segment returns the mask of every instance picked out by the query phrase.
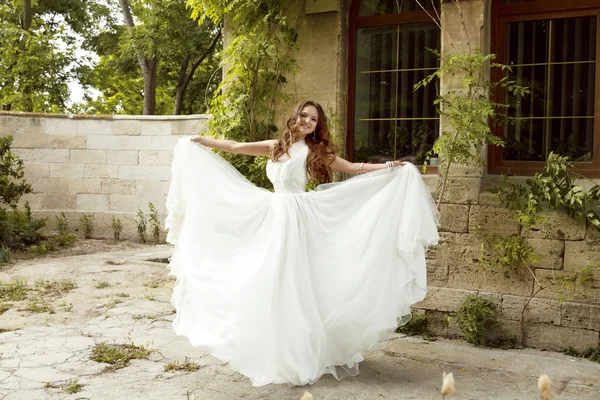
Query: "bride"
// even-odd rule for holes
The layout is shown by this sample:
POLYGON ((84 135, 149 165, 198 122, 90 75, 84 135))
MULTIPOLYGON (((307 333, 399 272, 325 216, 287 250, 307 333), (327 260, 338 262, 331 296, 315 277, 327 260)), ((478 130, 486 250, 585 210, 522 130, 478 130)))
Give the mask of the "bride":
POLYGON ((204 349, 250 379, 255 387, 277 382, 298 385, 312 384, 327 372, 338 379, 356 374, 364 352, 384 347, 388 335, 410 318, 410 306, 424 298, 426 291, 425 247, 438 241, 436 208, 416 166, 397 161, 380 164, 351 163, 337 156, 330 141, 327 119, 320 104, 305 100, 296 106, 279 140, 243 143, 206 137, 182 138, 175 147, 167 209, 168 241, 175 245, 169 267, 177 279, 171 300, 177 312, 173 325, 175 333, 188 337, 192 346, 204 349), (275 188, 274 193, 253 185, 228 163, 208 148, 255 156, 270 155, 266 173, 275 188), (331 183, 333 170, 357 176, 343 182, 331 183), (321 183, 316 190, 307 192, 305 188, 309 178, 321 183))

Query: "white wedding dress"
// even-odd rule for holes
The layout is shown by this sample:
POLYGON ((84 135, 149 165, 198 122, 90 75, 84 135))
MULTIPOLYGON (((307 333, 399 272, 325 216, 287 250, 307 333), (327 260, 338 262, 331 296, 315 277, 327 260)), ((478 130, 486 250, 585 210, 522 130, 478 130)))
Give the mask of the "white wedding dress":
POLYGON ((364 352, 384 347, 387 336, 410 317, 410 305, 424 298, 426 291, 425 246, 438 243, 437 214, 429 191, 416 168, 412 164, 362 175, 337 183, 321 185, 315 191, 305 192, 308 147, 304 141, 294 143, 285 162, 268 162, 267 173, 275 188, 274 193, 253 185, 226 161, 210 150, 183 137, 176 145, 172 167, 172 179, 167 202, 167 241, 175 245, 169 267, 177 279, 171 301, 178 312, 173 324, 176 333, 187 337, 193 346, 203 348, 249 378, 255 386, 276 383, 299 385, 312 384, 327 372, 338 378, 356 374, 364 352))

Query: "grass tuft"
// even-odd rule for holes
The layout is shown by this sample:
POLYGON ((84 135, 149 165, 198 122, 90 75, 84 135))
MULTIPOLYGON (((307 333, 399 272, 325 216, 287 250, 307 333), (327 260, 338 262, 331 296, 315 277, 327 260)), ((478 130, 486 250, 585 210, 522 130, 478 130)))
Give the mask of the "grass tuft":
POLYGON ((145 319, 152 320, 156 320, 158 316, 154 316, 146 314, 133 314, 132 317, 132 319, 137 320, 145 319))
POLYGON ((562 352, 567 355, 575 357, 579 357, 588 359, 595 362, 600 363, 600 342, 598 347, 589 347, 583 351, 579 351, 573 347, 569 347, 565 348, 562 352))
POLYGON ((128 344, 113 344, 99 343, 93 349, 90 359, 97 362, 110 364, 111 365, 105 368, 104 372, 112 372, 125 367, 129 365, 130 360, 135 359, 147 359, 150 353, 148 349, 143 346, 137 346, 132 343, 128 344))
POLYGON ((119 299, 111 299, 106 305, 107 310, 113 309, 117 304, 119 304, 123 303, 123 301, 119 299))
POLYGON ((58 296, 73 290, 77 288, 76 283, 70 280, 66 280, 58 281, 55 280, 51 281, 44 280, 40 280, 35 282, 35 289, 41 292, 45 295, 49 295, 58 296))
POLYGON ((53 308, 42 298, 38 297, 38 298, 29 299, 25 307, 21 311, 26 311, 34 313, 46 313, 54 314, 55 312, 53 308))
POLYGON ((100 289, 107 288, 111 286, 111 285, 108 281, 104 280, 102 281, 100 281, 95 284, 95 288, 100 289))
POLYGON ((170 362, 164 366, 164 371, 167 372, 175 371, 194 372, 199 371, 200 367, 196 362, 192 362, 186 357, 184 361, 185 362, 173 361, 170 362))
POLYGON ((27 280, 23 278, 14 277, 8 282, 4 282, 0 281, 0 300, 21 301, 27 299, 27 280))
POLYGON ((162 284, 162 280, 160 279, 153 279, 153 280, 146 282, 143 283, 144 288, 145 287, 152 288, 158 288, 162 284))
POLYGON ((69 381, 66 385, 62 386, 62 389, 68 393, 72 394, 77 393, 81 391, 83 387, 83 385, 79 384, 77 380, 71 380, 73 381, 69 381))

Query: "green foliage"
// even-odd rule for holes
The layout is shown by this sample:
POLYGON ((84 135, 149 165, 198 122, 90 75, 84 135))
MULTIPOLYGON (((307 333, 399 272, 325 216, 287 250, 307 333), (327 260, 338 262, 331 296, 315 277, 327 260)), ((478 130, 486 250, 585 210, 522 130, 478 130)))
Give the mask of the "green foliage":
POLYGON ((115 240, 120 240, 120 234, 121 234, 123 230, 123 226, 120 219, 119 218, 115 218, 115 216, 112 216, 112 220, 111 227, 113 231, 113 236, 115 240))
POLYGON ((102 289, 110 287, 112 285, 106 280, 102 280, 104 281, 100 281, 95 284, 95 288, 100 289, 102 289))
POLYGON ((6 282, 0 281, 0 301, 21 301, 27 299, 27 280, 23 278, 13 277, 10 282, 6 282))
POLYGON ((187 356, 183 362, 176 361, 172 361, 164 366, 164 371, 167 372, 178 371, 191 372, 195 372, 199 370, 200 366, 195 362, 190 361, 187 356))
POLYGON ((42 256, 56 249, 56 247, 52 241, 47 241, 37 245, 33 245, 28 248, 28 251, 30 255, 35 257, 42 256))
POLYGON ((306 185, 306 190, 307 192, 315 190, 318 185, 318 182, 314 180, 309 180, 306 185))
POLYGON ((11 255, 12 253, 10 248, 6 247, 2 244, 0 247, 0 264, 6 264, 10 263, 12 259, 11 255))
POLYGON ((495 317, 495 305, 491 302, 481 298, 476 295, 469 295, 460 307, 456 317, 457 323, 462 333, 465 337, 467 342, 478 345, 482 345, 486 343, 486 331, 497 324, 495 317))
POLYGON ((505 237, 495 235, 483 234, 479 234, 481 241, 481 247, 479 259, 479 265, 482 267, 490 267, 503 270, 513 270, 519 273, 523 273, 524 268, 536 264, 538 260, 538 257, 534 250, 524 237, 517 235, 513 235, 505 237))
POLYGON ((410 336, 423 335, 427 333, 427 318, 425 314, 420 314, 413 311, 411 319, 405 324, 397 328, 396 332, 405 334, 410 336))
MULTIPOLYGON (((525 233, 534 227, 546 221, 540 214, 545 208, 565 212, 576 220, 587 218, 588 222, 599 229, 600 212, 598 207, 600 199, 600 187, 594 184, 590 189, 586 190, 576 181, 581 177, 573 172, 567 158, 550 153, 544 169, 533 177, 526 180, 525 184, 517 184, 504 177, 498 185, 491 190, 497 194, 501 205, 510 211, 513 218, 518 224, 518 231, 517 235, 505 237, 483 233, 479 235, 482 242, 481 246, 480 265, 504 269, 513 269, 520 272, 524 267, 528 268, 537 262, 538 257, 531 246, 524 237, 525 233)), ((568 287, 570 279, 567 275, 556 279, 562 288, 568 287)), ((576 273, 585 274, 586 269, 576 273)))
POLYGON ((35 289, 39 291, 44 295, 49 295, 58 296, 73 290, 77 288, 76 283, 70 280, 63 280, 59 281, 53 280, 39 280, 35 282, 35 289))
POLYGON ((34 313, 47 313, 54 314, 55 312, 53 308, 41 297, 37 297, 29 299, 25 306, 22 310, 34 313))
POLYGON ((92 349, 92 353, 90 359, 97 362, 110 364, 110 366, 105 369, 105 372, 111 372, 125 367, 129 365, 130 360, 135 359, 147 359, 150 354, 150 350, 143 346, 137 346, 133 343, 127 344, 113 344, 99 343, 92 349))
POLYGON ((154 205, 150 202, 148 206, 150 211, 149 220, 151 227, 152 236, 153 236, 155 243, 160 243, 161 224, 159 220, 158 213, 154 205))
MULTIPOLYGON (((63 211, 59 214, 55 215, 56 223, 58 234, 53 240, 57 242, 60 246, 64 246, 69 245, 75 242, 76 236, 68 232, 69 228, 69 223, 63 211)), ((46 247, 46 251, 54 250, 54 248, 46 247)), ((48 243, 47 246, 53 245, 53 243, 48 243)), ((93 232, 93 224, 91 227, 93 232)), ((37 249, 42 251, 44 249, 37 249)))
POLYGON ((577 271, 566 274, 564 274, 554 278, 549 285, 553 286, 553 291, 560 302, 564 301, 567 294, 574 292, 578 286, 584 288, 590 286, 594 280, 592 272, 600 270, 600 263, 592 266, 586 266, 580 267, 577 271))
POLYGON ((529 90, 506 78, 494 83, 487 79, 489 68, 497 68, 507 70, 507 66, 493 62, 495 55, 482 53, 479 49, 473 51, 456 53, 445 57, 434 51, 440 59, 440 67, 433 73, 415 85, 414 89, 447 79, 453 79, 452 89, 438 95, 434 103, 438 108, 439 113, 449 124, 451 129, 443 131, 427 154, 424 166, 426 170, 428 159, 433 155, 439 155, 439 170, 443 180, 442 189, 439 195, 439 205, 444 192, 451 165, 456 164, 464 165, 479 164, 483 166, 485 163, 481 156, 483 147, 488 144, 504 146, 503 140, 493 134, 490 125, 505 120, 501 110, 509 106, 492 101, 490 91, 502 87, 519 96, 525 95, 529 90))
POLYGON ((146 243, 147 241, 146 237, 147 233, 147 221, 145 216, 142 210, 138 208, 138 211, 136 215, 136 220, 137 234, 139 238, 142 243, 146 243))
POLYGON ((14 139, 10 136, 0 138, 0 255, 0 262, 10 262, 11 249, 22 249, 29 245, 38 243, 42 237, 38 230, 45 226, 46 220, 33 218, 29 203, 25 202, 25 211, 17 210, 17 204, 22 196, 32 192, 32 188, 24 178, 24 162, 10 149, 14 139), (4 207, 9 206, 10 210, 4 207))
POLYGON ((595 347, 589 347, 583 351, 579 351, 572 347, 568 347, 563 349, 563 353, 570 356, 576 357, 580 357, 588 359, 595 362, 600 363, 600 343, 599 346, 594 348, 595 347))
POLYGON ((56 237, 56 240, 60 246, 66 246, 72 244, 76 241, 77 237, 75 235, 71 234, 61 234, 56 237))
POLYGON ((538 216, 543 207, 564 212, 576 220, 586 219, 593 226, 600 230, 600 186, 592 181, 587 191, 580 182, 583 177, 572 170, 572 166, 567 157, 560 156, 554 153, 550 153, 543 170, 532 178, 526 180, 524 185, 512 183, 506 177, 501 184, 493 189, 497 194, 502 205, 513 212, 515 220, 527 230, 545 219, 538 216))
POLYGON ((64 236, 68 235, 69 223, 64 212, 60 212, 62 213, 55 215, 57 229, 58 233, 60 236, 64 236))
POLYGON ((16 154, 11 151, 11 146, 14 140, 12 136, 0 137, 0 209, 5 205, 15 208, 21 197, 24 195, 32 192, 32 186, 28 184, 24 178, 24 163, 16 154))
POLYGON ((84 238, 88 239, 91 238, 94 231, 94 215, 92 214, 82 214, 80 217, 80 224, 84 232, 84 238))
POLYGON ((39 230, 46 225, 46 218, 37 219, 30 216, 32 215, 18 209, 6 210, 0 208, 0 246, 6 249, 14 249, 22 250, 29 246, 39 243, 43 238, 39 230))
POLYGON ((77 380, 73 380, 68 382, 61 388, 66 392, 72 394, 77 393, 81 391, 83 387, 83 385, 79 384, 77 380))
MULTIPOLYGON (((258 0, 250 2, 238 0, 189 0, 193 18, 210 19, 216 24, 221 24, 226 13, 234 28, 231 41, 224 50, 223 62, 227 67, 224 77, 212 100, 209 111, 213 117, 209 122, 209 134, 237 141, 256 141, 272 138, 277 130, 274 119, 276 102, 289 99, 283 87, 287 81, 286 76, 294 73, 298 67, 293 55, 297 47, 297 27, 304 13, 300 11, 295 13, 288 10, 292 4, 274 0, 258 0), (297 15, 293 19, 288 16, 297 15)), ((261 187, 272 188, 264 169, 267 159, 263 157, 254 157, 235 155, 225 155, 226 159, 252 182, 261 187)))
POLYGON ((23 1, 7 1, 0 5, 0 23, 2 27, 0 38, 0 106, 4 110, 43 112, 65 112, 69 96, 68 81, 75 77, 77 68, 85 62, 86 57, 82 57, 75 52, 81 45, 79 38, 89 36, 92 32, 100 29, 99 19, 108 18, 107 7, 100 3, 83 0, 46 0, 33 2, 31 26, 23 24, 23 1))
MULTIPOLYGON (((120 20, 111 20, 104 30, 89 37, 90 49, 98 54, 99 60, 95 65, 80 68, 81 81, 87 89, 85 102, 77 105, 79 112, 103 114, 143 114, 145 97, 152 95, 145 92, 144 79, 154 81, 155 99, 156 104, 153 114, 165 115, 175 113, 175 104, 179 94, 182 99, 179 114, 197 114, 206 112, 206 96, 210 97, 220 82, 220 74, 216 73, 219 68, 220 55, 217 49, 221 43, 220 36, 221 26, 210 21, 199 23, 191 19, 185 0, 129 0, 128 4, 136 26, 130 29, 120 20), (147 76, 141 68, 140 61, 148 67, 147 76), (95 97, 98 90, 101 94, 95 97)), ((121 2, 110 2, 111 12, 122 15, 121 2)))

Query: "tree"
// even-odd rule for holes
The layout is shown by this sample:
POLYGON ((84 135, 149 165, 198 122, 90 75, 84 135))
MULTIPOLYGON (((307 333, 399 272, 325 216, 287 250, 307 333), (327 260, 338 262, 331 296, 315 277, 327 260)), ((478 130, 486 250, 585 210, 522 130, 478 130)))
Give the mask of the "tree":
MULTIPOLYGON (((157 91, 168 87, 173 98, 172 112, 177 115, 182 113, 186 93, 199 68, 206 59, 213 62, 212 57, 221 40, 221 28, 208 21, 200 24, 190 19, 185 0, 120 0, 120 8, 123 15, 125 30, 115 25, 114 29, 118 32, 118 46, 112 46, 112 62, 127 61, 134 56, 141 71, 143 83, 143 114, 148 115, 165 112, 161 109, 157 111, 157 91)), ((104 53, 105 58, 110 55, 104 53)))
POLYGON ((0 72, 0 107, 5 110, 48 112, 60 112, 66 109, 69 96, 68 81, 75 77, 75 69, 79 62, 75 54, 77 42, 81 36, 97 29, 97 18, 106 17, 108 9, 103 5, 83 0, 39 0, 35 2, 28 0, 11 0, 0 5, 0 72))

